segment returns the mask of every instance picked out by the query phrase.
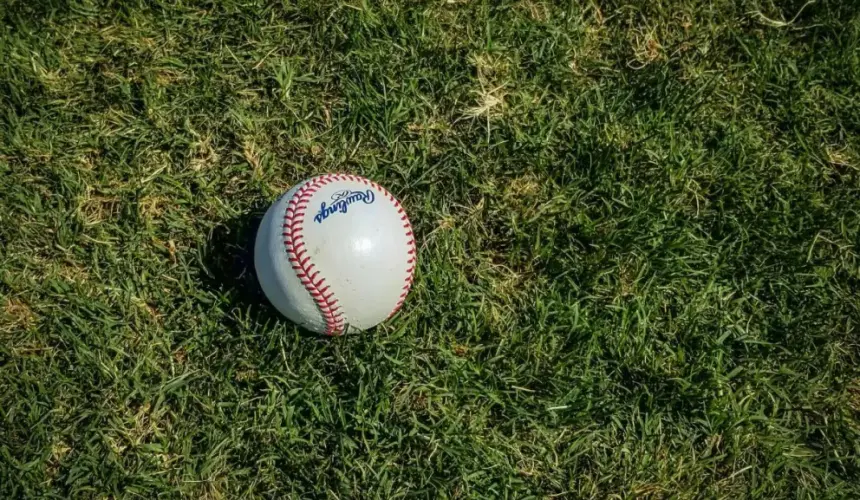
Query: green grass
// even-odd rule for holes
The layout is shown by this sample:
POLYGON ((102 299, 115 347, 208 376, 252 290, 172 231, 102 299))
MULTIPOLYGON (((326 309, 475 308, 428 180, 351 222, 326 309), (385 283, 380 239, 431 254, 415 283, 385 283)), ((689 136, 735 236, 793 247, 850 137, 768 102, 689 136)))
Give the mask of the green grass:
POLYGON ((860 488, 860 7, 849 1, 731 1, 721 0, 536 2, 315 0, 119 1, 5 0, 0 15, 0 497, 391 498, 409 494, 427 498, 790 497, 857 498, 860 488), (295 182, 321 172, 350 172, 380 181, 403 201, 419 236, 420 260, 415 287, 400 315, 371 332, 327 340, 299 330, 269 307, 254 280, 250 243, 264 209, 295 182))

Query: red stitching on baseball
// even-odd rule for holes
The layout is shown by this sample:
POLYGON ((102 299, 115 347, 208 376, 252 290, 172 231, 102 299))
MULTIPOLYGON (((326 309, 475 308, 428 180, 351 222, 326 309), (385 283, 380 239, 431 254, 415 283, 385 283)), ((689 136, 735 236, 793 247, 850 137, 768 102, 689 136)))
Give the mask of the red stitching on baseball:
POLYGON ((330 287, 326 286, 324 278, 314 281, 320 270, 314 270, 314 263, 309 263, 311 256, 303 257, 307 250, 298 251, 305 246, 302 217, 306 214, 307 207, 314 193, 337 177, 324 175, 311 180, 300 187, 289 201, 284 217, 284 242, 290 263, 297 276, 313 298, 321 313, 326 324, 325 333, 329 335, 338 335, 343 333, 344 326, 343 313, 335 314, 340 308, 337 300, 332 293, 327 298, 323 294, 330 287))
POLYGON ((403 225, 407 239, 407 244, 408 248, 407 253, 407 268, 403 287, 397 303, 386 319, 388 319, 395 315, 401 308, 412 286, 414 278, 414 264, 416 260, 415 256, 417 252, 411 224, 405 211, 399 201, 386 189, 380 185, 372 181, 368 181, 373 187, 383 192, 394 205, 404 224, 403 225))
POLYGON ((284 242, 289 260, 297 276, 315 301, 326 323, 326 335, 341 335, 344 329, 344 312, 333 292, 326 295, 330 287, 322 276, 316 280, 321 271, 314 269, 314 264, 309 262, 311 257, 304 257, 308 250, 302 250, 305 246, 303 230, 303 218, 311 199, 318 190, 333 181, 349 180, 371 186, 380 191, 392 202, 401 218, 407 241, 407 267, 401 294, 395 306, 387 318, 391 317, 398 312, 410 290, 413 283, 417 249, 410 221, 399 201, 385 188, 371 180, 350 174, 327 174, 312 179, 299 188, 290 200, 285 211, 283 229, 284 242))

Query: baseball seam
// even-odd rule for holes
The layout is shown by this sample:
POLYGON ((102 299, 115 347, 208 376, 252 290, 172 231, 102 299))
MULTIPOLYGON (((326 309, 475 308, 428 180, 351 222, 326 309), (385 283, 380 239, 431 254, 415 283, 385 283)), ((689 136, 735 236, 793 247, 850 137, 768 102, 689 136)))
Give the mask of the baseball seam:
POLYGON ((386 319, 392 317, 401 307, 412 286, 417 252, 414 236, 410 222, 402 206, 390 192, 380 185, 363 177, 347 174, 326 174, 311 179, 299 188, 288 202, 284 216, 283 231, 284 243, 289 262, 297 277, 309 293, 318 307, 326 324, 325 334, 330 335, 339 335, 344 333, 345 322, 344 313, 334 293, 327 284, 324 277, 311 260, 304 239, 304 217, 311 199, 318 190, 333 182, 346 180, 361 183, 371 187, 385 195, 394 206, 400 216, 407 240, 407 269, 401 293, 395 306, 386 319))

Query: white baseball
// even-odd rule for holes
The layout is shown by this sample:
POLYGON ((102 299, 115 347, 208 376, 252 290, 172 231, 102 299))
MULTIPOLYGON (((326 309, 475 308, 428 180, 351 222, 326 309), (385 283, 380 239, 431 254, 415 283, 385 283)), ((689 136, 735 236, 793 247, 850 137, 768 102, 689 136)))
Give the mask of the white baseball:
POLYGON ((330 174, 310 178, 293 187, 269 208, 258 230, 255 246, 255 269, 264 293, 277 310, 294 322, 312 331, 334 335, 371 328, 396 313, 411 288, 416 261, 416 247, 410 222, 400 203, 384 188, 365 178, 352 175, 330 174))

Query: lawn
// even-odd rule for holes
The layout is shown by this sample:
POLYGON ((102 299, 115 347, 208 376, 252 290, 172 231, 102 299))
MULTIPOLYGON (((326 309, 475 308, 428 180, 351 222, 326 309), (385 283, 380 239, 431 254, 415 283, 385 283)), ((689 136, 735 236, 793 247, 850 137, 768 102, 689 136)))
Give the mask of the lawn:
POLYGON ((227 0, 5 0, 0 15, 0 497, 113 498, 395 498, 826 497, 860 498, 860 4, 837 0, 515 1, 227 0), (322 172, 358 173, 382 184, 404 202, 420 246, 415 285, 401 313, 372 331, 330 339, 307 333, 278 315, 259 290, 251 259, 255 228, 269 204, 296 182, 322 172))

